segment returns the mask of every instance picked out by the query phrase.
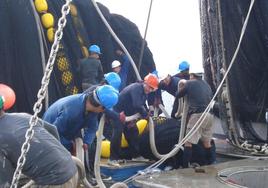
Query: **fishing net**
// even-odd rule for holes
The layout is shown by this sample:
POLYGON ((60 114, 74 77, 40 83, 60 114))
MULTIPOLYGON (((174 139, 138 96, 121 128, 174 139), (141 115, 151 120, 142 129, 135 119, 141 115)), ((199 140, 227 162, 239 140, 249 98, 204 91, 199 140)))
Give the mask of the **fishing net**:
MULTIPOLYGON (((37 98, 37 92, 41 85, 41 79, 43 75, 43 67, 47 60, 52 43, 47 36, 47 29, 41 25, 41 39, 38 34, 39 20, 44 13, 37 14, 37 22, 33 13, 33 8, 28 0, 11 1, 5 0, 0 1, 0 22, 1 26, 0 35, 0 82, 4 83, 12 87, 16 93, 16 104, 10 111, 20 111, 32 113, 32 107, 37 98), (42 65, 41 52, 42 50, 45 56, 44 63, 42 65), (40 44, 43 39, 44 45, 40 44)), ((71 7, 71 12, 67 17, 67 23, 57 56, 54 67, 49 86, 49 104, 62 97, 80 92, 81 88, 80 76, 77 71, 79 60, 88 56, 88 46, 92 44, 98 44, 101 48, 102 53, 101 58, 102 64, 105 72, 111 71, 111 62, 117 58, 115 52, 119 47, 114 40, 99 17, 91 1, 79 0, 73 0, 71 7)), ((125 45, 136 63, 138 61, 142 42, 142 38, 136 25, 129 20, 119 15, 111 14, 107 8, 99 4, 101 10, 115 32, 125 45)), ((48 12, 53 15, 55 23, 53 29, 56 30, 58 20, 61 15, 61 8, 65 1, 61 0, 56 1, 48 0, 48 12)), ((141 75, 143 76, 155 69, 154 61, 151 52, 146 45, 143 59, 141 75)), ((136 81, 133 70, 130 70, 129 79, 128 83, 136 81)))
MULTIPOLYGON (((268 21, 268 1, 260 1, 255 1, 238 55, 228 77, 228 87, 230 91, 230 100, 235 121, 241 124, 242 129, 246 138, 251 139, 263 140, 254 131, 252 122, 265 123, 264 115, 265 110, 268 106, 268 71, 268 47, 267 43, 268 21)), ((222 78, 221 69, 226 69, 230 62, 238 43, 242 27, 249 8, 250 0, 226 1, 200 0, 202 36, 204 63, 206 77, 211 86, 215 89, 218 85, 222 78)), ((222 118, 228 121, 228 118, 223 111, 222 118)))

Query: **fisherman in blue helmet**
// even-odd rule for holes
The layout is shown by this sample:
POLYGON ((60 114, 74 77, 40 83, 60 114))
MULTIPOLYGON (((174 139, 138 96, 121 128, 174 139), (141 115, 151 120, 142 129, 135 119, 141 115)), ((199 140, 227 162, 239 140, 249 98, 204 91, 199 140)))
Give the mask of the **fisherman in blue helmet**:
POLYGON ((106 85, 101 86, 92 86, 87 93, 78 94, 65 97, 58 100, 50 106, 44 114, 43 119, 57 127, 60 137, 61 143, 70 151, 72 151, 72 141, 79 135, 81 128, 86 128, 83 140, 84 142, 84 150, 87 150, 88 146, 92 143, 95 137, 96 132, 98 128, 98 114, 102 112, 106 109, 110 109, 117 104, 118 100, 119 93, 112 86, 106 85))
POLYGON ((93 85, 99 84, 102 81, 103 77, 103 70, 101 62, 99 59, 99 57, 101 53, 100 47, 94 44, 89 47, 89 57, 81 60, 79 66, 79 73, 81 78, 82 86, 83 91, 84 91, 93 85))
POLYGON ((167 91, 170 94, 175 97, 171 114, 171 117, 177 119, 180 117, 179 109, 180 105, 179 104, 179 100, 176 96, 178 95, 179 81, 182 79, 189 80, 189 70, 190 66, 188 62, 186 61, 182 61, 179 65, 177 70, 176 73, 172 76, 169 74, 165 75, 160 78, 159 89, 167 91))

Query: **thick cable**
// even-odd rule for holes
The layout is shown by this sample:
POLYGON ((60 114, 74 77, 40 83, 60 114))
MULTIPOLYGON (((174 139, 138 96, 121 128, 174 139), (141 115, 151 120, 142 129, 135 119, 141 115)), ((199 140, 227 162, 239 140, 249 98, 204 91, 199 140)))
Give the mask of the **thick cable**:
MULTIPOLYGON (((147 169, 147 171, 153 168, 155 168, 162 164, 165 160, 169 158, 177 150, 179 150, 182 145, 197 131, 202 124, 202 123, 209 112, 209 110, 214 106, 212 106, 214 102, 213 102, 218 94, 232 66, 236 58, 245 32, 248 22, 249 17, 253 6, 255 1, 256 0, 251 0, 250 7, 249 5, 249 10, 242 28, 241 31, 241 33, 237 47, 230 63, 226 72, 223 77, 223 78, 218 87, 215 93, 210 102, 203 113, 202 114, 193 127, 182 140, 179 144, 177 144, 175 148, 158 161, 145 169, 145 172, 147 169)), ((138 174, 137 174, 133 176, 124 181, 125 182, 127 183, 133 181, 137 176, 141 176, 138 174)))

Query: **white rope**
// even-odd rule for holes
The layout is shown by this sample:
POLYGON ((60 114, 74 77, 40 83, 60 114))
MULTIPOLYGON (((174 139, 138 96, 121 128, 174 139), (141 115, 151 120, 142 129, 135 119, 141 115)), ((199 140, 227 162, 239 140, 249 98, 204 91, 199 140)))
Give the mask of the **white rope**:
MULTIPOLYGON (((227 76, 230 71, 231 67, 232 67, 238 53, 247 25, 250 14, 255 1, 256 0, 251 0, 251 1, 248 13, 242 28, 240 37, 239 42, 232 59, 228 68, 224 76, 215 93, 207 107, 193 127, 182 140, 180 143, 176 145, 176 146, 172 151, 165 155, 166 156, 162 158, 155 163, 151 165, 145 169, 145 172, 157 167, 163 163, 164 161, 170 157, 179 150, 188 139, 192 137, 202 124, 210 110, 213 106, 214 101, 220 90, 227 76)), ((128 183, 132 181, 139 176, 141 175, 139 174, 137 174, 133 176, 124 181, 126 183, 128 183)))
POLYGON ((44 75, 42 79, 42 84, 40 90, 38 91, 37 98, 38 98, 33 108, 34 114, 31 118, 29 122, 30 126, 28 130, 26 132, 25 137, 26 139, 24 143, 22 144, 20 157, 18 158, 17 165, 16 169, 14 173, 11 185, 11 188, 15 188, 18 186, 18 182, 21 175, 21 172, 25 163, 26 159, 26 155, 30 148, 30 142, 34 134, 34 132, 33 128, 36 124, 38 120, 38 114, 42 109, 42 102, 46 95, 51 73, 52 73, 53 67, 58 50, 60 41, 62 38, 63 34, 63 30, 67 22, 66 17, 69 13, 70 9, 69 5, 72 0, 66 0, 66 2, 62 7, 61 11, 62 15, 60 19, 58 21, 58 28, 56 32, 55 33, 55 39, 51 48, 51 49, 48 61, 44 75))

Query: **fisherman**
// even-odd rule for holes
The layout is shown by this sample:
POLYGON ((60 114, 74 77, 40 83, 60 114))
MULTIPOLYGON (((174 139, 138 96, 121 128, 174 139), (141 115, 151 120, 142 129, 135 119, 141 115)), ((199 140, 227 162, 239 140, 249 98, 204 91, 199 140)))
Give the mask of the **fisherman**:
MULTIPOLYGON (((206 81, 202 79, 203 72, 199 71, 195 71, 193 70, 190 74, 190 80, 186 81, 187 80, 180 80, 180 88, 178 93, 178 97, 187 96, 189 108, 187 118, 188 119, 186 133, 188 133, 194 126, 210 102, 212 98, 212 91, 210 87, 206 81)), ((213 134, 212 125, 212 116, 209 112, 206 117, 198 131, 194 135, 190 137, 184 145, 183 158, 183 167, 185 168, 189 167, 189 163, 192 157, 192 144, 197 144, 200 138, 205 148, 206 158, 208 162, 207 164, 211 164, 215 162, 215 153, 211 146, 212 132, 213 134)))
MULTIPOLYGON (((61 187, 66 188, 73 187, 77 187, 78 177, 77 169, 72 159, 70 154, 61 144, 53 135, 49 133, 49 130, 55 130, 52 125, 47 124, 41 120, 38 120, 37 125, 33 127, 34 134, 30 144, 30 148, 26 156, 26 161, 21 172, 35 182, 38 187, 61 187), (51 129, 47 129, 45 129, 51 125, 51 129), (46 124, 45 127, 41 124, 46 124)), ((24 113, 5 113, 3 109, 4 100, 2 96, 0 96, 0 171, 0 187, 10 187, 19 156, 20 156, 22 144, 25 140, 25 135, 28 128, 31 115, 24 113)))
POLYGON ((89 48, 89 57, 81 60, 79 66, 79 73, 81 77, 82 83, 82 87, 83 91, 84 91, 89 88, 93 85, 99 84, 103 78, 103 70, 102 65, 99 59, 100 53, 101 55, 100 47, 96 45, 91 45, 89 48))
POLYGON ((98 113, 102 112, 106 109, 110 109, 117 103, 118 99, 118 92, 112 86, 106 85, 101 86, 92 86, 88 93, 85 93, 68 96, 60 99, 51 105, 44 114, 43 119, 57 127, 60 137, 61 143, 71 152, 73 148, 73 141, 79 134, 81 129, 86 127, 87 128, 84 135, 84 142, 83 147, 86 152, 88 149, 88 145, 90 145, 94 139, 98 128, 98 113))
POLYGON ((135 127, 135 122, 127 122, 123 123, 126 116, 131 116, 137 113, 141 114, 141 118, 148 118, 149 114, 145 107, 145 103, 147 99, 148 94, 154 91, 158 88, 158 80, 156 76, 152 74, 148 74, 144 79, 144 82, 140 83, 135 83, 131 84, 122 90, 119 96, 118 104, 114 107, 114 111, 120 113, 118 119, 113 119, 114 121, 113 131, 111 139, 111 147, 110 151, 111 151, 110 159, 108 160, 108 164, 110 165, 119 167, 120 165, 118 161, 120 157, 120 150, 121 136, 123 132, 128 142, 131 153, 137 153, 138 149, 137 139, 138 137, 138 130, 136 126, 135 127))
POLYGON ((179 117, 175 115, 178 111, 179 103, 178 98, 176 98, 177 94, 178 96, 179 81, 182 79, 188 80, 189 78, 189 68, 190 66, 188 62, 186 61, 182 61, 179 65, 178 69, 176 74, 172 76, 169 73, 168 75, 161 78, 160 77, 159 89, 167 91, 170 94, 175 97, 175 99, 173 105, 171 116, 171 117, 176 119, 179 117))
POLYGON ((119 57, 120 61, 119 62, 118 60, 113 61, 111 65, 113 72, 118 73, 121 79, 121 85, 119 89, 119 91, 126 87, 128 76, 130 64, 130 62, 127 56, 120 50, 116 50, 116 53, 119 57), (120 60, 123 63, 121 65, 120 60))

